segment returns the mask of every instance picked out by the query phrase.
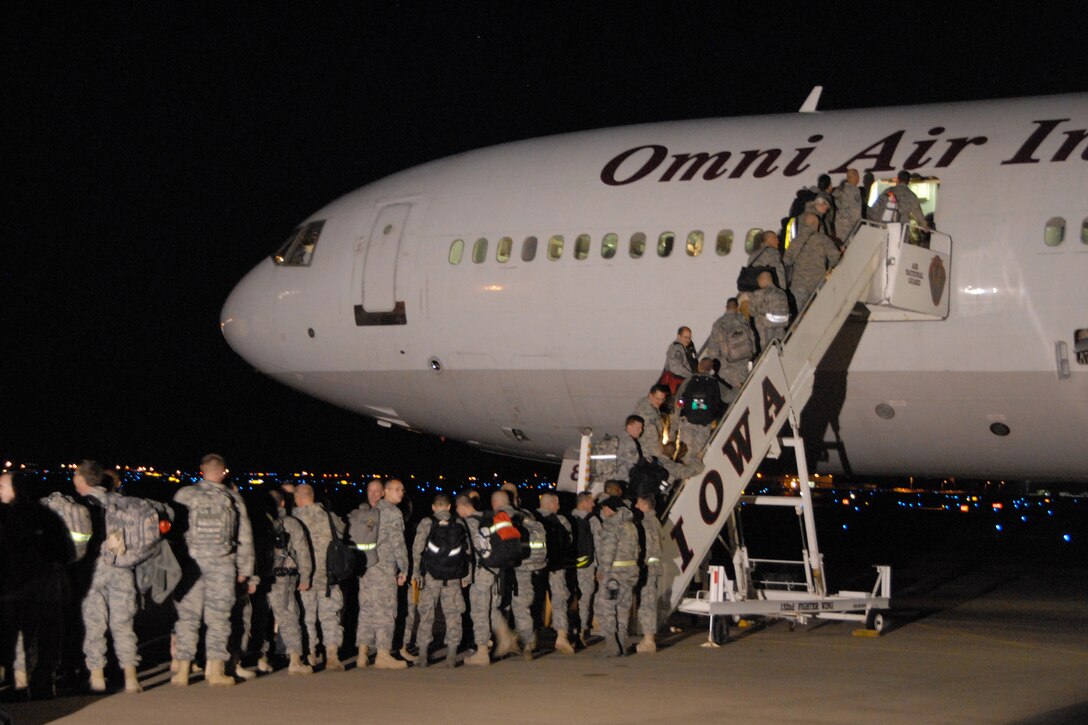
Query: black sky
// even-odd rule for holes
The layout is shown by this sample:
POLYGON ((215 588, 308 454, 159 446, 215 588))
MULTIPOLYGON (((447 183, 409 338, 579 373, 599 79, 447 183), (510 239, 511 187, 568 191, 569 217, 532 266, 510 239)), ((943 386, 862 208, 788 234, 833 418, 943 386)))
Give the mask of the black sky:
POLYGON ((344 3, 350 11, 306 3, 255 5, 249 13, 229 3, 33 3, 5 4, 2 37, 6 166, 0 306, 2 338, 0 456, 45 462, 92 456, 111 461, 185 466, 211 448, 253 467, 471 468, 508 465, 430 438, 390 431, 272 383, 233 355, 218 332, 218 312, 234 282, 283 240, 298 221, 341 194, 398 170, 460 151, 537 135, 649 121, 795 111, 814 84, 823 84, 825 109, 1088 91, 1088 60, 1080 5, 978 9, 958 4, 824 4, 726 3, 709 13, 696 4, 344 3))

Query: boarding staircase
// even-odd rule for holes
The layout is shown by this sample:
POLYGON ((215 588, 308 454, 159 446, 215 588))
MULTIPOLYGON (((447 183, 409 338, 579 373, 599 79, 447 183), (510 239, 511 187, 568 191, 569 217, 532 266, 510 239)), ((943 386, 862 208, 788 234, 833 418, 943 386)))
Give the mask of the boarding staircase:
POLYGON ((784 445, 797 450, 799 488, 805 501, 807 546, 809 589, 819 596, 827 594, 817 543, 808 486, 808 471, 799 434, 799 415, 812 394, 816 367, 853 311, 861 303, 870 320, 941 320, 948 316, 951 239, 935 232, 928 234, 929 248, 911 244, 909 226, 862 221, 853 231, 842 259, 799 315, 785 339, 765 348, 733 403, 710 437, 703 455, 704 472, 679 483, 664 515, 662 614, 672 612, 680 605, 694 576, 740 500, 744 490, 766 457, 777 457, 784 445), (781 441, 779 435, 788 420, 794 433, 781 441))

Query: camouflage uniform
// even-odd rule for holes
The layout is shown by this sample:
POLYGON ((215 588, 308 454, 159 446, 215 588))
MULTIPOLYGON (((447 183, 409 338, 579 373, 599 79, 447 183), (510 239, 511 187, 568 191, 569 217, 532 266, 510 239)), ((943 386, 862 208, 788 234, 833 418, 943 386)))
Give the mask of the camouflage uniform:
POLYGON ((777 248, 761 245, 759 249, 751 253, 748 259, 747 266, 768 267, 774 268, 777 278, 777 286, 783 290, 786 285, 786 281, 785 270, 783 265, 781 252, 777 248))
POLYGON ((594 544, 595 557, 593 562, 588 566, 576 569, 579 598, 578 602, 579 628, 583 630, 591 629, 593 612, 593 600, 597 586, 596 575, 601 542, 601 531, 602 527, 600 519, 591 513, 576 508, 571 514, 578 519, 589 517, 589 524, 594 544))
MULTIPOLYGON (((477 650, 486 649, 492 634, 493 623, 502 616, 499 610, 499 598, 496 585, 496 573, 482 567, 476 560, 469 592, 470 613, 473 626, 474 638, 477 650)), ((483 515, 477 512, 467 517, 464 521, 468 527, 470 541, 476 542, 483 515)))
MULTIPOLYGON (((422 570, 422 557, 433 523, 432 518, 425 518, 418 524, 414 539, 412 552, 414 577, 421 581, 418 607, 419 625, 418 649, 420 657, 426 658, 428 648, 433 638, 433 627, 436 607, 440 602, 445 622, 445 642, 449 653, 455 655, 462 637, 462 616, 465 611, 465 603, 460 579, 446 581, 436 580, 422 570)), ((433 515, 440 521, 448 521, 452 517, 448 511, 441 511, 433 515)), ((461 522, 455 520, 452 525, 463 526, 461 522)))
POLYGON ((784 339, 788 318, 787 314, 783 320, 781 315, 774 312, 776 308, 780 310, 788 309, 788 302, 783 291, 774 287, 768 287, 757 290, 750 295, 749 308, 752 314, 762 349, 767 349, 772 341, 784 339))
POLYGON ((643 530, 645 543, 644 560, 644 574, 645 582, 639 591, 638 618, 643 634, 656 634, 658 627, 658 608, 660 592, 662 545, 662 525, 653 512, 642 514, 642 520, 639 524, 643 530))
MULTIPOLYGON (((551 596, 552 618, 552 628, 558 633, 569 633, 569 608, 571 596, 567 583, 567 571, 564 567, 557 570, 547 572, 547 585, 551 596)), ((554 516, 566 530, 573 542, 573 536, 571 524, 564 516, 556 514, 554 516)), ((553 516, 552 512, 539 507, 538 512, 540 517, 548 517, 553 516)))
POLYGON ((305 529, 299 520, 289 515, 281 508, 279 512, 279 522, 286 540, 286 547, 275 549, 275 568, 283 570, 298 570, 293 574, 276 575, 267 596, 278 629, 288 653, 304 653, 304 649, 298 597, 299 584, 311 584, 313 576, 313 555, 305 529))
MULTIPOLYGON (((639 439, 643 454, 646 458, 657 457, 661 459, 665 458, 662 448, 662 425, 661 412, 652 406, 648 397, 644 396, 636 403, 634 414, 641 416, 644 420, 643 432, 639 439)), ((662 407, 668 406, 668 400, 662 407)), ((623 440, 621 436, 621 446, 623 440)))
POLYGON ((824 277, 827 269, 834 267, 842 256, 833 241, 825 234, 804 226, 786 252, 784 262, 793 268, 790 290, 794 296, 798 311, 801 311, 824 277))
MULTIPOLYGON (((107 651, 106 634, 108 628, 113 640, 114 650, 122 668, 139 665, 138 644, 133 625, 137 607, 135 576, 133 570, 109 565, 104 559, 104 554, 100 552, 93 564, 93 571, 90 586, 83 599, 81 607, 84 630, 83 648, 87 669, 92 670, 105 668, 107 651)), ((93 520, 104 527, 104 512, 109 503, 110 498, 119 494, 107 493, 103 488, 93 487, 86 497, 87 502, 93 507, 99 508, 93 520)))
POLYGON ((836 236, 845 243, 850 232, 854 226, 862 217, 862 205, 861 190, 855 185, 850 184, 844 180, 833 192, 836 211, 834 232, 836 236))
POLYGON ((728 341, 735 330, 741 329, 749 341, 751 349, 755 349, 753 333, 747 319, 739 313, 732 313, 726 312, 716 320, 713 325, 706 349, 706 357, 719 360, 721 364, 720 376, 730 385, 735 388, 742 386, 748 374, 748 366, 751 356, 732 362, 728 361, 729 351, 728 341))
POLYGON ((178 617, 175 629, 177 659, 187 661, 194 659, 199 641, 199 632, 202 618, 206 627, 205 649, 208 660, 226 661, 229 657, 230 621, 236 595, 237 576, 246 576, 249 583, 258 584, 258 578, 254 576, 254 553, 252 531, 245 504, 240 494, 229 486, 202 480, 177 492, 173 499, 188 510, 189 516, 185 538, 189 555, 199 570, 199 577, 177 605, 178 617), (206 507, 223 507, 229 509, 234 522, 230 541, 211 543, 202 537, 202 508, 206 507))
POLYGON ((639 460, 639 455, 638 448, 635 444, 635 439, 625 432, 618 438, 618 444, 616 448, 616 455, 614 473, 614 479, 625 481, 629 480, 629 473, 631 469, 639 460))
POLYGON ((404 523, 402 514, 396 506, 383 499, 377 505, 380 515, 377 549, 378 565, 368 568, 359 585, 359 614, 356 640, 359 647, 375 645, 378 651, 390 651, 392 647, 394 628, 397 612, 397 577, 399 573, 407 573, 409 564, 404 534, 404 523))
POLYGON ((340 518, 327 512, 322 504, 316 502, 293 509, 292 514, 305 528, 308 535, 313 559, 312 582, 310 590, 301 593, 302 610, 310 653, 316 652, 319 642, 324 644, 326 652, 338 652, 343 640, 343 627, 341 621, 341 614, 343 607, 343 595, 338 585, 330 585, 327 576, 326 558, 328 546, 332 539, 331 523, 338 537, 343 535, 344 525, 340 518), (320 622, 321 636, 317 635, 320 622))
POLYGON ((690 346, 686 347, 678 341, 673 341, 668 348, 666 358, 665 369, 677 376, 683 378, 689 377, 694 373, 696 352, 694 346, 690 346))
POLYGON ((639 554, 638 536, 631 511, 623 506, 612 517, 602 520, 601 546, 597 551, 600 583, 595 602, 595 611, 608 654, 621 654, 625 651, 628 622, 632 603, 633 589, 639 578, 638 558, 639 554), (610 588, 611 581, 617 583, 610 588))
MULTIPOLYGON (((511 601, 510 605, 517 633, 523 645, 527 647, 531 645, 534 640, 535 628, 531 610, 535 592, 533 579, 534 571, 527 570, 523 563, 512 570, 515 579, 515 590, 511 595, 511 601)), ((504 506, 498 510, 505 513, 513 520, 517 517, 533 518, 528 512, 517 509, 511 506, 504 506)), ((508 571, 507 576, 512 572, 508 571)))

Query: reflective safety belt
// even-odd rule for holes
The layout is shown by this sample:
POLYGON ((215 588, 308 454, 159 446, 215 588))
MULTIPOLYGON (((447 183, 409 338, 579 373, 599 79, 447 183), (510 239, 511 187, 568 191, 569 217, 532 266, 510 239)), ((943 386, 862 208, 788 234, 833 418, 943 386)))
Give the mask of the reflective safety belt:
POLYGON ((584 568, 590 565, 591 561, 591 557, 587 555, 583 556, 576 557, 576 568, 584 568))
POLYGON ((654 564, 659 563, 660 559, 657 557, 651 557, 646 560, 647 565, 648 564, 654 564))
POLYGON ((627 567, 636 566, 638 561, 632 560, 626 560, 624 561, 614 561, 611 566, 614 568, 627 567))
POLYGON ((494 523, 491 527, 481 527, 488 535, 497 533, 501 530, 513 526, 512 522, 504 521, 499 521, 494 523))
MULTIPOLYGON (((427 544, 426 549, 433 553, 437 553, 441 550, 437 545, 432 542, 427 544)), ((462 551, 462 547, 458 546, 449 552, 448 556, 455 556, 460 555, 462 551)))
POLYGON ((76 531, 70 530, 69 532, 72 540, 76 543, 85 543, 89 542, 91 538, 91 534, 86 534, 76 531))
POLYGON ((768 312, 764 315, 771 324, 786 324, 789 319, 788 313, 787 315, 780 315, 768 312))
POLYGON ((546 546, 546 542, 536 541, 529 541, 529 549, 544 549, 546 546))
POLYGON ((356 544, 357 549, 364 552, 376 549, 377 543, 368 543, 356 544))

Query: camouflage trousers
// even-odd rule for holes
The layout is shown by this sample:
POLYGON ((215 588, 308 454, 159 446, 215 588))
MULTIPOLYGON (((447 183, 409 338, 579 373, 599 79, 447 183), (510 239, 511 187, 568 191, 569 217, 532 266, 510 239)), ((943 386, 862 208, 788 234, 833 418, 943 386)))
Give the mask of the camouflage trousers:
POLYGON ((176 642, 176 655, 179 660, 192 660, 197 652, 201 622, 206 626, 205 647, 207 659, 226 661, 229 657, 229 646, 231 631, 231 616, 236 597, 237 577, 233 554, 222 557, 203 559, 196 561, 199 571, 199 577, 177 605, 178 619, 175 626, 176 642))
POLYGON ((782 325, 772 325, 758 318, 755 323, 760 343, 761 349, 766 350, 774 340, 784 340, 786 328, 782 325))
POLYGON ((359 582, 359 609, 356 642, 358 646, 374 646, 378 650, 391 650, 398 607, 396 574, 394 569, 378 566, 367 571, 359 582))
POLYGON ((710 425, 696 425, 682 418, 680 420, 680 439, 687 447, 687 454, 685 460, 690 460, 699 454, 704 450, 712 432, 710 425))
POLYGON ((597 588, 596 574, 597 568, 594 564, 587 567, 576 570, 579 594, 578 605, 579 629, 584 630, 592 629, 594 596, 597 588))
POLYGON ((276 577, 267 595, 268 606, 271 610, 280 635, 289 654, 304 652, 298 599, 296 595, 299 578, 295 576, 276 577))
POLYGON ((325 595, 326 589, 325 584, 314 583, 309 590, 301 593, 302 614, 305 625, 309 652, 316 652, 319 643, 324 643, 326 653, 340 650, 343 638, 343 627, 341 621, 341 613, 343 609, 343 595, 338 585, 329 586, 329 596, 325 595), (320 624, 320 637, 318 631, 318 624, 320 624))
POLYGON ((462 616, 466 608, 460 580, 452 580, 448 582, 433 579, 428 575, 424 575, 418 606, 419 618, 419 633, 418 638, 419 654, 424 657, 428 646, 433 639, 433 627, 437 608, 440 604, 445 621, 445 643, 451 651, 456 652, 462 637, 462 616))
POLYGON ((604 570, 604 581, 599 584, 595 602, 595 611, 601 634, 604 638, 606 648, 611 647, 621 653, 625 651, 626 637, 633 598, 633 589, 637 582, 638 572, 636 567, 625 567, 620 569, 604 570), (610 598, 608 583, 613 578, 619 586, 611 591, 615 598, 610 598))
POLYGON ((499 597, 496 586, 496 576, 491 572, 479 566, 475 572, 474 580, 469 589, 469 603, 475 644, 478 650, 487 648, 488 642, 492 635, 493 623, 502 616, 499 610, 499 597))
POLYGON ((517 633, 524 646, 533 641, 535 629, 531 610, 534 598, 534 572, 519 567, 513 570, 516 586, 516 590, 511 593, 511 609, 517 633))
POLYGON ((566 578, 567 573, 565 569, 548 572, 547 576, 548 588, 550 593, 552 614, 551 623, 552 628, 558 633, 569 633, 569 609, 571 596, 566 578))
POLYGON ((658 629, 658 612, 661 574, 657 572, 651 571, 647 573, 645 582, 638 592, 638 620, 643 634, 656 634, 658 629))
POLYGON ((88 670, 105 668, 107 651, 106 632, 110 632, 117 657, 122 667, 139 665, 140 660, 137 650, 137 639, 134 632, 133 623, 137 608, 135 578, 132 570, 110 566, 101 561, 97 561, 91 585, 82 602, 82 615, 85 631, 83 648, 88 670))

